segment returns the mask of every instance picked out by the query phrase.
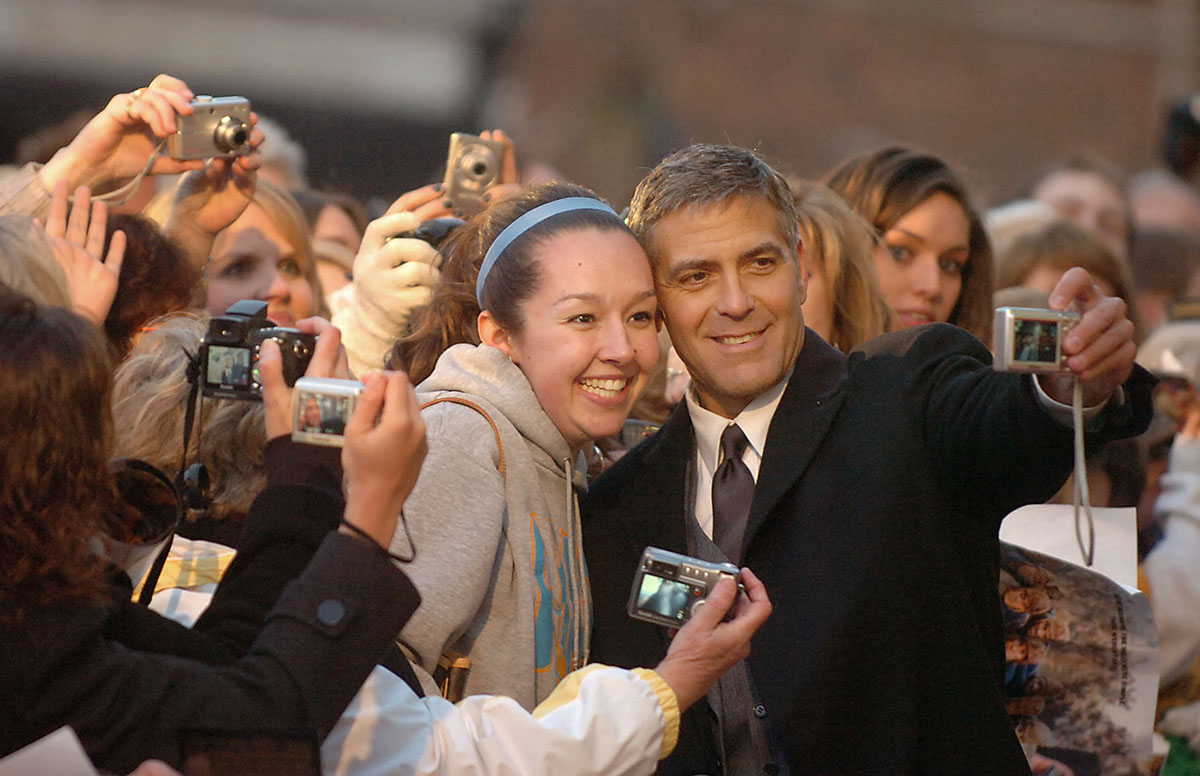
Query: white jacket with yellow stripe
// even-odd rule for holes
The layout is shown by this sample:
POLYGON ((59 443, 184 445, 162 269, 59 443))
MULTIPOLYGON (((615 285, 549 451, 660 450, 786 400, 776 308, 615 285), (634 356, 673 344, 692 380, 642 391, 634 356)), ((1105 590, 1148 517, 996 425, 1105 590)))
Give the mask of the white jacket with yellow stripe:
POLYGON ((542 704, 530 713, 509 697, 478 695, 453 705, 439 697, 417 698, 401 680, 383 668, 376 668, 320 749, 325 776, 394 776, 413 774, 519 774, 536 776, 540 774, 651 774, 659 759, 671 753, 677 740, 679 711, 673 691, 655 672, 647 669, 624 670, 595 664, 568 675, 542 704))
MULTIPOLYGON (((454 705, 439 697, 418 698, 403 681, 383 667, 376 667, 320 748, 324 776, 398 776, 410 774, 519 774, 523 775, 556 774, 651 774, 660 759, 672 753, 677 741, 680 711, 673 690, 650 669, 627 670, 594 664, 569 674, 532 713, 510 698, 475 694, 454 705)), ((235 553, 227 547, 176 537, 168 560, 157 585, 152 608, 190 627, 206 606, 212 590, 235 553)))

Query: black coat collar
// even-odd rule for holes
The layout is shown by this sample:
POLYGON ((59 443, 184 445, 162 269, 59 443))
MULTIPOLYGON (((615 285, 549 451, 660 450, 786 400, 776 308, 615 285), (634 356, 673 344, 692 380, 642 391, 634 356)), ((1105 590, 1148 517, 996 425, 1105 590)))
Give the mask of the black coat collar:
MULTIPOLYGON (((803 346, 770 426, 746 532, 744 550, 775 505, 803 474, 828 430, 842 399, 848 364, 846 356, 826 343, 812 329, 807 329, 803 346)), ((642 463, 644 474, 626 496, 626 503, 656 506, 636 512, 626 511, 624 515, 630 535, 643 544, 654 544, 680 552, 687 552, 685 521, 689 514, 687 479, 695 456, 695 436, 686 404, 681 402, 651 443, 642 463)))

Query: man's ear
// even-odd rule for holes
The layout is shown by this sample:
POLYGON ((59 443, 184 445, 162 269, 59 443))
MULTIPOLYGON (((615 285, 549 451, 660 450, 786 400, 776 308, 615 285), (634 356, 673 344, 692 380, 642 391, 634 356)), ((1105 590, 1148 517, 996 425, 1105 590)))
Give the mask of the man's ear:
POLYGON ((800 287, 801 301, 802 305, 807 299, 808 285, 808 279, 814 271, 810 263, 817 258, 806 254, 805 247, 802 239, 798 239, 796 251, 798 272, 798 283, 800 287))
POLYGON ((477 330, 482 343, 495 348, 499 350, 515 363, 515 354, 509 334, 491 315, 488 310, 482 310, 479 315, 477 321, 477 330))
POLYGON ((661 306, 657 306, 655 311, 654 318, 655 327, 657 332, 661 333, 666 320, 665 312, 663 310, 661 306))

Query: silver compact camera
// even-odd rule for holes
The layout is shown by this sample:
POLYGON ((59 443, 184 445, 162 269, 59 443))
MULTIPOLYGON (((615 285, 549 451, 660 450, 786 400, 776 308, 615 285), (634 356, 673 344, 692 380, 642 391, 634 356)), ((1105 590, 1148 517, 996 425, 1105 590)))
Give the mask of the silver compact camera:
POLYGON ((714 563, 653 547, 646 547, 634 578, 628 609, 630 617, 675 628, 682 627, 705 602, 709 593, 721 578, 727 577, 739 581, 740 570, 732 563, 714 563))
POLYGON ((344 445, 345 428, 365 386, 360 381, 313 377, 302 377, 296 381, 293 392, 293 441, 309 444, 340 447, 344 445))
POLYGON ((499 182, 505 146, 503 142, 487 140, 475 135, 457 132, 451 134, 443 190, 444 196, 453 203, 453 211, 456 216, 467 218, 485 209, 486 205, 482 197, 492 186, 499 182))
POLYGON ((249 153, 251 129, 250 103, 246 98, 238 96, 218 97, 199 95, 190 103, 195 112, 189 116, 177 115, 177 131, 167 137, 167 152, 173 159, 186 160, 241 156, 249 153))
POLYGON ((1067 370, 1066 357, 1061 344, 1068 333, 1082 318, 1077 312, 1033 308, 1001 307, 996 310, 994 322, 994 368, 999 371, 1028 372, 1059 372, 1067 370))

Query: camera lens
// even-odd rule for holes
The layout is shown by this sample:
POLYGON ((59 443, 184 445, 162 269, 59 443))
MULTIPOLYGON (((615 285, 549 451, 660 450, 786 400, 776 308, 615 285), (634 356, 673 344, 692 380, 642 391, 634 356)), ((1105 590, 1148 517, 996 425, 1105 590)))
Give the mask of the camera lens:
POLYGON ((218 123, 214 130, 214 145, 220 152, 229 153, 239 151, 247 143, 249 136, 249 127, 239 119, 231 116, 225 116, 218 123))
POLYGON ((459 166, 464 177, 477 184, 486 185, 490 184, 495 176, 494 171, 496 164, 495 156, 486 149, 480 150, 474 148, 464 153, 460 160, 459 166))

